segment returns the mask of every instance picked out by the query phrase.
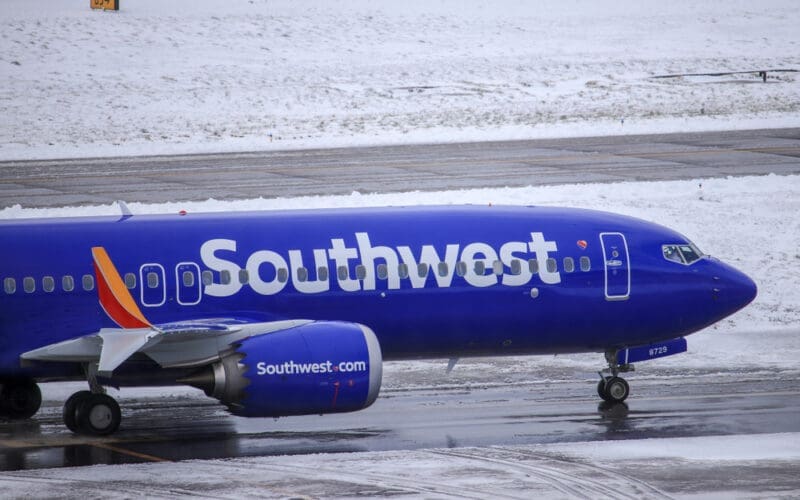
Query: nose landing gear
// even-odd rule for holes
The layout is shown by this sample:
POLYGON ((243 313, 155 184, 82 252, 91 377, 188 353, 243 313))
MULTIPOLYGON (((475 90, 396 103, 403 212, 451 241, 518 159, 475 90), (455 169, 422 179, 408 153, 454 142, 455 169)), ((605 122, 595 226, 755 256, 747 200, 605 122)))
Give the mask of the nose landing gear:
POLYGON ((610 350, 604 353, 609 367, 598 372, 601 379, 598 383, 597 388, 598 395, 605 401, 609 403, 621 403, 629 396, 630 390, 629 385, 625 379, 619 376, 619 373, 629 372, 634 370, 634 366, 630 364, 621 365, 617 363, 617 350, 610 350))

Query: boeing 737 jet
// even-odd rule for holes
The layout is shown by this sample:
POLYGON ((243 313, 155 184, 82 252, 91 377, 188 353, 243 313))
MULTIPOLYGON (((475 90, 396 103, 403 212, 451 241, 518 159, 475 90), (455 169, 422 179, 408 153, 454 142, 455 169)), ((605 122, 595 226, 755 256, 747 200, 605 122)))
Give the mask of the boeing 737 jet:
POLYGON ((100 436, 116 431, 122 419, 118 403, 106 393, 105 387, 186 384, 201 388, 238 416, 269 417, 354 411, 370 406, 378 396, 384 360, 593 352, 605 355, 596 392, 606 401, 622 402, 630 389, 620 374, 631 369, 632 363, 686 351, 685 337, 737 311, 753 300, 757 287, 746 275, 702 252, 684 236, 662 226, 632 218, 589 210, 535 207, 447 206, 231 213, 13 220, 0 222, 0 385, 0 414, 9 419, 31 418, 42 404, 38 381, 87 380, 89 389, 75 393, 64 403, 63 422, 74 432, 100 436))

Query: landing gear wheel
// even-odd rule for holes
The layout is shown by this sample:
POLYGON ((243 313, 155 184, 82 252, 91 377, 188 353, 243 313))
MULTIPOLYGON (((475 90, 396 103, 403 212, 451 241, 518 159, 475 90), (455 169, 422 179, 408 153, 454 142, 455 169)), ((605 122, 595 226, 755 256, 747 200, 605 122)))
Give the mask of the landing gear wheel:
POLYGON ((605 377, 599 381, 597 387, 597 392, 600 397, 604 400, 606 400, 605 390, 606 384, 611 377, 605 377))
POLYGON ((1 382, 0 397, 0 415, 13 420, 21 420, 30 418, 38 411, 41 405, 41 393, 37 383, 34 380, 26 378, 5 380, 1 382))
POLYGON ((600 396, 606 401, 612 403, 621 403, 629 396, 629 385, 622 377, 611 377, 602 382, 604 382, 603 394, 600 396))
POLYGON ((92 394, 79 403, 76 413, 76 421, 81 433, 91 435, 101 436, 111 434, 117 430, 121 421, 121 412, 119 406, 115 400, 109 396, 104 394, 92 394))
POLYGON ((77 392, 71 395, 66 401, 63 408, 63 419, 64 423, 69 430, 76 433, 79 432, 79 427, 77 421, 77 410, 81 403, 93 394, 87 390, 77 392))

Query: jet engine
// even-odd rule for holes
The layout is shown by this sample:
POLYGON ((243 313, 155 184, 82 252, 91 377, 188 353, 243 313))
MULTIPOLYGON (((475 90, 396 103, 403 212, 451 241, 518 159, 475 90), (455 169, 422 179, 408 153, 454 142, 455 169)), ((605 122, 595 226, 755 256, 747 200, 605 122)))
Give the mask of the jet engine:
POLYGON ((382 375, 382 357, 379 344, 372 330, 362 324, 319 321, 288 329, 247 338, 234 345, 235 350, 213 364, 183 381, 204 390, 208 396, 219 399, 235 415, 251 417, 269 417, 346 412, 363 409, 371 405, 378 396, 382 375))

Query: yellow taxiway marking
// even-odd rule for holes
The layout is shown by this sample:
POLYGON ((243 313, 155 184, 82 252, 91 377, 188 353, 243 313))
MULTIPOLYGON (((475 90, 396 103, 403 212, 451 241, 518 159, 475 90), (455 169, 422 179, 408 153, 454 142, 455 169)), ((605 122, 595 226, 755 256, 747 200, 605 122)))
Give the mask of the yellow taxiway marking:
POLYGON ((170 460, 166 459, 143 453, 141 453, 111 445, 103 443, 86 443, 95 447, 108 450, 113 452, 130 456, 153 462, 169 462, 170 460))
POLYGON ((54 442, 48 442, 44 441, 38 442, 11 440, 0 440, 0 451, 4 448, 9 449, 42 448, 50 448, 64 446, 91 446, 126 455, 152 462, 169 462, 170 460, 152 455, 137 452, 102 442, 94 442, 90 440, 84 441, 61 440, 54 442))

